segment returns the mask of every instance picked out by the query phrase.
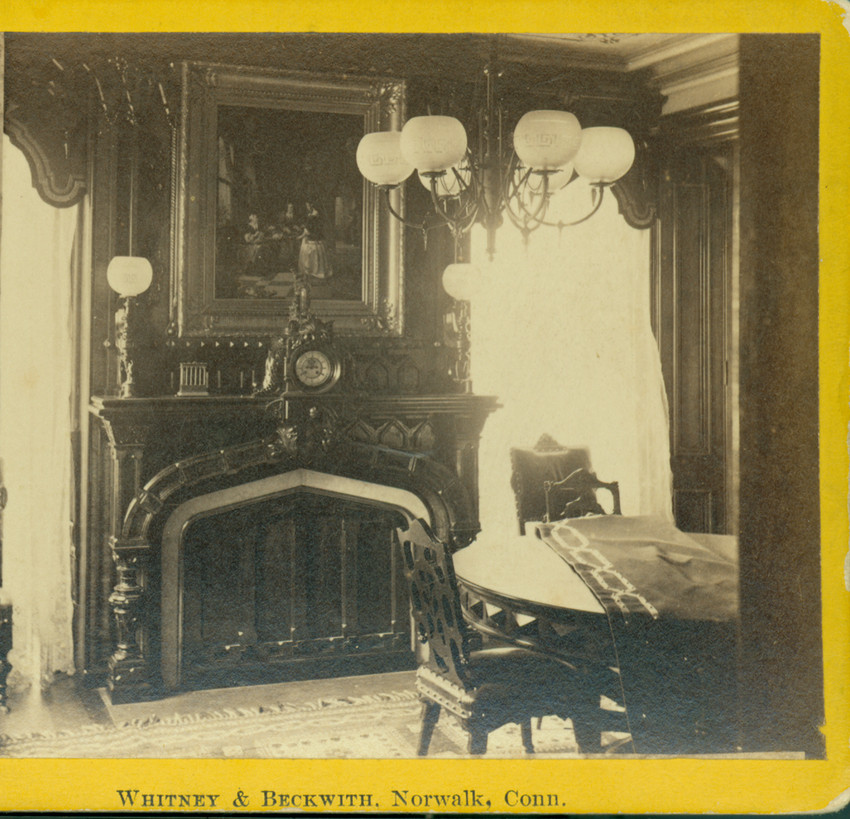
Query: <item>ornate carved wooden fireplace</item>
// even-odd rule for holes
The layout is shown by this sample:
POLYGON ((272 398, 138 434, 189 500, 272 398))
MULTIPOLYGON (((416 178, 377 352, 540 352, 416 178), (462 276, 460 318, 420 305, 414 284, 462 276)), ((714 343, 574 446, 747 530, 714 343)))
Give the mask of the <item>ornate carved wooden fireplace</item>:
POLYGON ((98 467, 106 486, 103 554, 114 560, 117 583, 101 570, 97 593, 85 601, 84 648, 88 674, 105 665, 106 682, 114 701, 134 700, 174 689, 358 673, 410 666, 412 662, 407 604, 392 532, 404 518, 424 516, 441 536, 460 548, 477 533, 477 445, 483 422, 496 405, 492 398, 471 395, 352 397, 339 395, 287 398, 287 428, 279 426, 265 399, 244 397, 130 399, 94 398, 90 408, 103 429, 98 467))

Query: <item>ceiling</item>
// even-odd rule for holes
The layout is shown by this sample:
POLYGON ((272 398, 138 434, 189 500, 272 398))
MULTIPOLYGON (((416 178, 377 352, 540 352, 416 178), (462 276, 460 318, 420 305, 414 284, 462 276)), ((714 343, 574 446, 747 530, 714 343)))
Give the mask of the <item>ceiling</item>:
POLYGON ((496 51, 500 60, 544 63, 556 58, 567 64, 583 65, 590 68, 629 71, 661 62, 673 53, 686 53, 700 47, 710 40, 729 39, 727 35, 641 33, 575 33, 553 34, 515 33, 498 34, 458 33, 445 34, 261 33, 64 33, 6 33, 6 43, 11 52, 112 55, 127 53, 136 55, 184 57, 190 59, 218 60, 224 56, 240 59, 250 58, 251 63, 279 62, 289 55, 296 57, 335 53, 341 68, 355 56, 360 63, 370 53, 376 63, 402 57, 437 71, 445 54, 484 55, 496 51))
POLYGON ((302 70, 432 77, 451 75, 466 79, 481 75, 483 66, 493 59, 513 73, 519 86, 552 82, 582 85, 582 76, 638 79, 668 97, 666 111, 678 110, 736 94, 737 90, 737 36, 720 34, 598 33, 551 34, 517 33, 489 35, 474 33, 441 34, 261 33, 123 33, 6 33, 7 74, 38 72, 44 65, 53 72, 52 61, 81 61, 120 57, 164 63, 195 60, 302 70))
POLYGON ((702 35, 649 33, 586 33, 538 34, 507 34, 509 40, 550 53, 558 52, 570 59, 596 67, 609 67, 627 71, 638 60, 643 60, 656 53, 661 54, 673 48, 685 48, 689 42, 702 35))

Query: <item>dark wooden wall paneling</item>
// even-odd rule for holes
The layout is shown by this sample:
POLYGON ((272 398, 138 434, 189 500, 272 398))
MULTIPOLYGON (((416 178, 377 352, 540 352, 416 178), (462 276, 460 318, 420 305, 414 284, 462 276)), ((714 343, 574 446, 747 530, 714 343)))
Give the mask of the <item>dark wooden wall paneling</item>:
POLYGON ((823 682, 821 644, 818 437, 818 85, 819 45, 817 35, 744 35, 741 39, 740 93, 737 106, 719 105, 698 115, 673 115, 663 126, 669 141, 664 147, 659 192, 659 221, 654 234, 653 316, 671 408, 671 448, 677 523, 685 529, 738 531, 741 557, 740 711, 741 743, 747 751, 800 751, 822 756, 823 682), (739 358, 728 360, 731 380, 738 372, 739 452, 722 398, 726 376, 722 352, 737 331, 739 358), (738 278, 739 312, 737 328, 722 315, 735 307, 728 291, 721 297, 722 277, 736 274, 733 258, 725 265, 722 255, 733 249, 736 228, 739 233, 738 278), (721 479, 726 473, 725 513, 721 479))
POLYGON ((821 640, 818 432, 818 114, 819 35, 772 36, 743 34, 741 41, 740 96, 741 197, 740 326, 741 487, 740 500, 741 603, 742 713, 747 750, 807 750, 813 754, 822 754, 823 684, 821 640))

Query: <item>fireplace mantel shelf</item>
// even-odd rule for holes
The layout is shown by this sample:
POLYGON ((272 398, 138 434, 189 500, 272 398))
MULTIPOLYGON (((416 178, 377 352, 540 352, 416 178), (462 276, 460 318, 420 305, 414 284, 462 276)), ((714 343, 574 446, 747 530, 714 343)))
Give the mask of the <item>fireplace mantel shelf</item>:
POLYGON ((392 395, 337 394, 329 395, 310 395, 299 393, 287 393, 279 397, 259 396, 216 396, 120 398, 116 396, 92 396, 89 409, 90 414, 101 421, 113 447, 132 447, 142 445, 151 433, 161 429, 167 432, 174 423, 192 424, 214 421, 222 427, 238 426, 241 441, 268 436, 277 424, 279 416, 270 410, 281 397, 289 404, 288 417, 301 417, 314 406, 327 409, 339 419, 364 421, 369 424, 380 425, 395 421, 409 425, 431 420, 439 425, 449 424, 458 430, 462 427, 462 438, 478 437, 488 416, 500 406, 495 396, 466 394, 392 395))
MULTIPOLYGON (((408 413, 449 414, 489 413, 499 407, 498 399, 494 396, 463 394, 401 395, 363 395, 357 394, 309 395, 298 393, 288 393, 280 397, 292 402, 318 404, 334 408, 343 408, 353 413, 377 413, 381 414, 408 413)), ((183 396, 169 396, 134 398, 120 398, 116 396, 92 396, 89 411, 100 418, 119 413, 133 413, 141 415, 148 413, 161 413, 228 412, 235 409, 264 410, 277 398, 266 396, 234 395, 183 396)))

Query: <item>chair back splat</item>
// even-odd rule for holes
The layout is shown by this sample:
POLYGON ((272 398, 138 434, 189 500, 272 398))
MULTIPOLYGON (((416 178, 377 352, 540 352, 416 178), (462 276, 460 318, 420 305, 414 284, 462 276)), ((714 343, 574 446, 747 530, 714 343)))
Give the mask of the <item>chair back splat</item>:
POLYGON ((469 684, 468 668, 469 650, 467 630, 463 619, 453 565, 445 547, 430 534, 421 520, 414 520, 406 534, 401 537, 403 570, 408 583, 417 639, 428 646, 427 666, 462 688, 467 688, 469 684))
POLYGON ((580 469, 591 470, 589 451, 585 448, 573 448, 563 447, 548 435, 543 435, 532 449, 514 447, 510 449, 511 473, 511 484, 515 498, 520 534, 525 534, 525 524, 530 521, 537 522, 545 520, 547 497, 544 491, 545 482, 558 482, 580 469))
MULTIPOLYGON (((415 520, 405 529, 397 530, 401 548, 403 572, 408 583, 416 636, 424 648, 417 671, 416 687, 423 704, 419 754, 427 754, 433 732, 443 707, 468 733, 470 755, 483 754, 486 750, 488 733, 508 723, 520 725, 523 748, 533 754, 532 719, 551 715, 583 720, 599 708, 599 695, 585 673, 562 657, 541 653, 524 647, 500 645, 475 650, 471 649, 470 628, 463 618, 451 555, 446 545, 437 540, 423 521, 415 520)), ((593 740, 585 745, 585 751, 599 743, 598 730, 593 740)))

